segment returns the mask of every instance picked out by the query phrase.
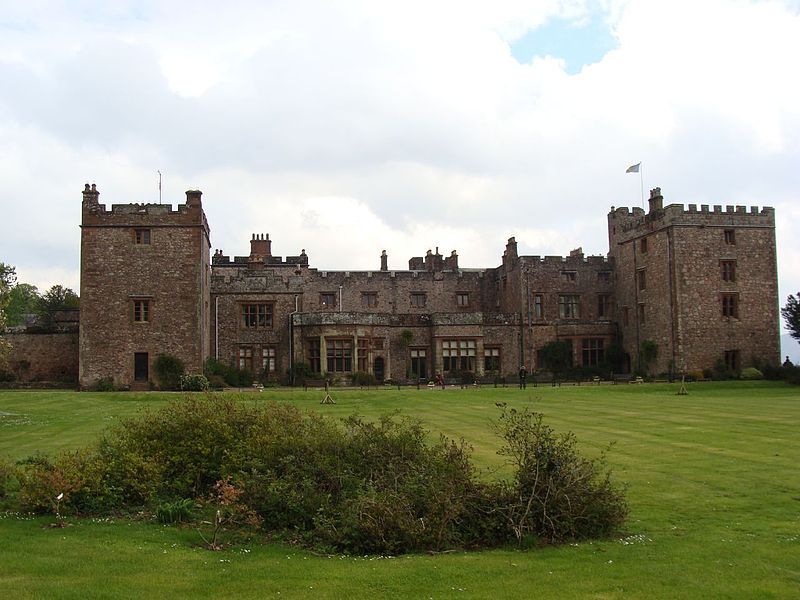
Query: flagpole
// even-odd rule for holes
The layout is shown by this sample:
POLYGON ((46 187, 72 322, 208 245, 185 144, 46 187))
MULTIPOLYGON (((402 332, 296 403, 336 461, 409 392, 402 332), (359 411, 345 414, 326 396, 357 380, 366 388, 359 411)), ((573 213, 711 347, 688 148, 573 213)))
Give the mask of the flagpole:
POLYGON ((639 168, 640 179, 641 201, 641 205, 644 210, 644 204, 643 183, 643 170, 641 162, 639 168))

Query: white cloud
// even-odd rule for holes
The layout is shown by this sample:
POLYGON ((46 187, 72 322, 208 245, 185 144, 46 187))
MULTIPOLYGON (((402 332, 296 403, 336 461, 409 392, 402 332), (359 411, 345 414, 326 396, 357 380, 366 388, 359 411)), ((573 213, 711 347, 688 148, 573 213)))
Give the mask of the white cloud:
POLYGON ((179 202, 188 187, 202 188, 214 245, 232 254, 246 254, 250 232, 270 232, 276 254, 294 254, 306 247, 313 266, 335 269, 377 268, 380 251, 386 247, 392 268, 404 268, 408 259, 438 245, 444 254, 456 247, 463 266, 498 265, 507 238, 516 234, 522 252, 563 255, 580 244, 588 254, 606 252, 606 212, 610 205, 639 205, 639 178, 623 173, 628 165, 643 160, 645 187, 661 186, 668 202, 773 205, 778 209, 781 291, 800 289, 800 274, 792 266, 800 249, 800 215, 791 210, 800 186, 800 80, 794 74, 800 50, 800 19, 797 4, 714 0, 662 2, 654 0, 459 2, 254 2, 229 5, 153 1, 112 3, 12 3, 0 19, 0 201, 7 217, 0 246, 0 260, 23 266, 40 287, 54 272, 73 282, 77 271, 80 189, 85 180, 95 180, 106 203, 155 199, 158 168, 165 172, 165 201, 179 202), (576 75, 568 75, 558 57, 539 57, 522 66, 512 58, 508 44, 551 19, 606 19, 619 45, 576 75))

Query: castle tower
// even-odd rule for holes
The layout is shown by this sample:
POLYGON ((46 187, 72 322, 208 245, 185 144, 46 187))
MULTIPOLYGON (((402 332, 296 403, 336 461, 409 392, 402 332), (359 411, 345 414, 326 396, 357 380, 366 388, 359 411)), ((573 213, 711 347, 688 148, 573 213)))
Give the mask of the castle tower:
POLYGON ((171 354, 183 361, 187 372, 201 372, 203 363, 209 354, 210 231, 202 206, 200 190, 186 191, 186 202, 173 211, 171 205, 153 204, 114 204, 109 211, 99 201, 99 193, 94 185, 86 184, 83 194, 81 234, 81 300, 79 381, 82 388, 87 388, 101 378, 112 378, 115 386, 148 389, 155 378, 152 364, 159 353, 171 354))
POLYGON ((651 190, 648 214, 639 208, 613 208, 608 215, 609 253, 615 268, 615 294, 620 335, 632 368, 653 373, 693 371, 723 366, 732 371, 755 364, 778 364, 780 360, 778 297, 774 209, 739 206, 703 206, 671 204, 664 207, 660 187, 651 190), (642 344, 656 348, 656 356, 649 365, 642 344))

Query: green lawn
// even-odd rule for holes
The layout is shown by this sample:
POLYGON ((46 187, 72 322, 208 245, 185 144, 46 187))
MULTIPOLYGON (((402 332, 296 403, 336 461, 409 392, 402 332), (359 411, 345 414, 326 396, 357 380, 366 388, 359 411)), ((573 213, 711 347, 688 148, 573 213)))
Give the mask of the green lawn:
MULTIPOLYGON (((242 394, 245 403, 273 399, 338 417, 354 412, 373 417, 396 409, 421 419, 432 432, 466 438, 474 447, 474 460, 487 469, 486 477, 498 476, 497 442, 489 421, 498 415, 496 401, 539 410, 556 430, 574 430, 587 454, 596 455, 611 442, 616 442, 608 458, 618 479, 628 482, 631 513, 626 530, 616 539, 522 552, 514 550, 401 557, 322 557, 283 545, 251 543, 212 553, 199 547, 200 538, 193 528, 163 527, 147 521, 79 520, 62 530, 45 527, 52 519, 4 515, 0 520, 0 589, 7 598, 177 597, 330 598, 527 598, 531 597, 664 598, 798 598, 800 590, 800 388, 769 382, 693 383, 688 396, 677 396, 677 387, 667 385, 507 389, 334 391, 335 405, 319 405, 320 391, 270 391, 242 394)), ((39 452, 86 445, 110 424, 145 407, 156 408, 175 395, 0 391, 0 453, 17 459, 39 452)))

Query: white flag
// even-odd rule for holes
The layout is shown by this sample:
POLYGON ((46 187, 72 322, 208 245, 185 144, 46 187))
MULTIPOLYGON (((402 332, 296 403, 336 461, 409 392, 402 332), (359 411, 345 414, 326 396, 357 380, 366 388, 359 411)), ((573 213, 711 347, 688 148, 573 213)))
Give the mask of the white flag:
POLYGON ((641 162, 640 162, 627 168, 626 173, 638 173, 640 169, 641 162))

